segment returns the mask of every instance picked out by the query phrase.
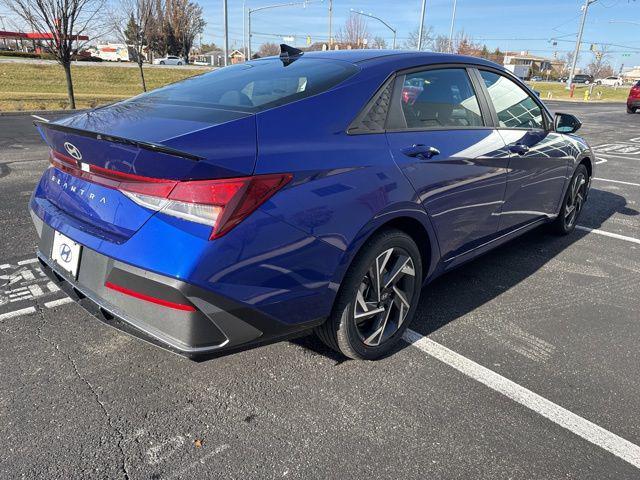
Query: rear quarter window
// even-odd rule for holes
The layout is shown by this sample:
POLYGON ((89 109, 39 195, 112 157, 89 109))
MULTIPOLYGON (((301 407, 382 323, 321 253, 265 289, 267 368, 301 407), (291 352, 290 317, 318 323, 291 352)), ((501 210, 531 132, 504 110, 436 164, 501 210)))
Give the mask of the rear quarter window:
POLYGON ((327 91, 359 71, 358 67, 347 62, 325 59, 309 59, 301 58, 285 66, 280 59, 275 58, 230 66, 212 72, 161 88, 152 92, 136 97, 136 101, 161 102, 171 104, 218 107, 254 112, 281 105, 327 91))

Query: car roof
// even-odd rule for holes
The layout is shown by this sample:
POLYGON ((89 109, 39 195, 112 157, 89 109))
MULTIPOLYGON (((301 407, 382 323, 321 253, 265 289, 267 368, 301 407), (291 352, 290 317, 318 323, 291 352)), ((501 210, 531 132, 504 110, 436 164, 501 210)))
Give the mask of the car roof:
POLYGON ((431 52, 404 50, 352 49, 354 50, 347 50, 313 51, 303 53, 305 58, 322 58, 346 61, 358 65, 362 68, 366 68, 370 65, 379 65, 383 63, 396 64, 400 63, 404 65, 404 69, 412 64, 419 65, 423 65, 443 63, 457 63, 481 65, 503 68, 495 63, 481 58, 454 54, 431 52))

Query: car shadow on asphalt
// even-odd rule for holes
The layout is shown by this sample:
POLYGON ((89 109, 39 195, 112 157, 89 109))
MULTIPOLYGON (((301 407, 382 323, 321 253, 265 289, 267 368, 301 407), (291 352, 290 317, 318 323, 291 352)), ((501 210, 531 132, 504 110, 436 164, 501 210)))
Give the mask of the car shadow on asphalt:
MULTIPOLYGON (((541 226, 452 271, 442 275, 423 289, 420 302, 411 328, 424 335, 428 335, 496 298, 532 275, 576 242, 589 234, 585 231, 576 230, 569 235, 563 237, 552 234, 546 226, 541 226)), ((600 228, 605 221, 615 214, 627 216, 639 216, 640 212, 627 206, 627 200, 623 196, 606 191, 591 188, 589 199, 578 224, 591 228, 600 228)), ((347 360, 343 356, 330 349, 314 336, 305 336, 291 341, 294 343, 330 358, 338 364, 347 360)), ((408 345, 402 342, 392 354, 408 345)))

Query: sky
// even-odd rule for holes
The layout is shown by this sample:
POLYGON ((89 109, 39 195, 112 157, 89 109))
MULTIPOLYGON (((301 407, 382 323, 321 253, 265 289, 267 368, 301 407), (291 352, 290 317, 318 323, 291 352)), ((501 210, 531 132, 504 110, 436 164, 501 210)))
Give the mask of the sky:
MULTIPOLYGON (((492 50, 499 46, 501 50, 521 51, 528 50, 531 54, 552 57, 555 51, 560 59, 574 48, 584 0, 458 0, 454 31, 462 30, 480 44, 485 44, 492 50), (552 45, 552 39, 556 39, 557 45, 552 45)), ((626 68, 640 64, 640 0, 598 0, 589 7, 583 42, 580 64, 586 65, 593 57, 588 48, 592 42, 601 50, 605 44, 611 44, 609 61, 616 71, 623 63, 626 68), (626 23, 610 23, 616 21, 636 21, 637 25, 626 23)), ((308 34, 314 41, 325 41, 328 37, 328 0, 319 0, 303 5, 271 9, 252 13, 253 44, 258 46, 265 42, 281 43, 284 36, 294 36, 293 45, 304 46, 308 34)), ((333 0, 334 31, 344 24, 352 9, 375 15, 383 19, 397 30, 398 44, 402 44, 419 25, 421 0, 333 0)), ((434 33, 448 35, 452 16, 453 0, 426 0, 425 26, 433 26, 434 33)), ((223 45, 222 0, 198 0, 205 12, 205 18, 208 23, 205 29, 204 41, 223 45)), ((230 45, 242 46, 243 32, 243 2, 239 0, 228 0, 230 45)), ((382 36, 391 45, 392 33, 376 20, 368 20, 368 29, 373 36, 382 36)), ((295 2, 300 0, 246 0, 246 7, 255 8, 274 4, 295 2)))
MULTIPOLYGON (((484 44, 491 50, 527 51, 536 55, 562 58, 574 48, 584 0, 458 0, 454 31, 463 31, 477 43, 484 44)), ((594 56, 588 51, 591 44, 595 44, 599 50, 609 44, 609 61, 616 71, 624 64, 625 69, 640 64, 640 0, 596 0, 589 8, 579 65, 585 66, 594 56), (613 21, 622 21, 638 23, 610 23, 613 21)), ((305 8, 301 4, 252 13, 252 26, 254 51, 264 42, 282 43, 284 37, 294 36, 294 40, 284 42, 303 47, 309 34, 312 41, 326 41, 328 37, 328 0, 310 0, 305 8)), ((334 33, 342 26, 352 10, 373 14, 383 19, 398 31, 398 45, 402 46, 411 32, 417 30, 422 0, 333 0, 334 33)), ((303 2, 297 0, 228 0, 230 47, 239 48, 243 43, 243 6, 254 8, 277 4, 303 2)), ((207 23, 202 41, 223 45, 223 0, 194 0, 202 5, 207 23)), ((448 35, 451 21, 453 0, 426 0, 425 26, 433 28, 434 34, 448 35)), ((378 21, 369 19, 368 28, 372 36, 381 36, 391 45, 392 33, 378 21)))

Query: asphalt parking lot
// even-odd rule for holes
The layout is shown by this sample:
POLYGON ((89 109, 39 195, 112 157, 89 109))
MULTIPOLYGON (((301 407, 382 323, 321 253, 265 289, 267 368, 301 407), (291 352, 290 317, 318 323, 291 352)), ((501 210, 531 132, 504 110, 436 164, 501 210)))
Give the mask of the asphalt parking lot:
POLYGON ((577 232, 561 239, 538 229, 443 277, 426 289, 408 342, 392 356, 377 362, 344 361, 311 337, 276 344, 197 364, 163 351, 104 326, 70 302, 43 277, 34 260, 36 237, 26 206, 31 191, 47 163, 45 149, 28 116, 0 116, 0 459, 0 478, 250 478, 557 479, 640 479, 640 115, 627 115, 622 104, 588 104, 550 103, 551 109, 577 114, 585 123, 580 133, 597 149, 598 173, 577 232))

